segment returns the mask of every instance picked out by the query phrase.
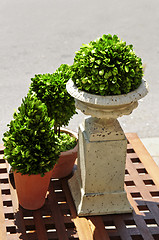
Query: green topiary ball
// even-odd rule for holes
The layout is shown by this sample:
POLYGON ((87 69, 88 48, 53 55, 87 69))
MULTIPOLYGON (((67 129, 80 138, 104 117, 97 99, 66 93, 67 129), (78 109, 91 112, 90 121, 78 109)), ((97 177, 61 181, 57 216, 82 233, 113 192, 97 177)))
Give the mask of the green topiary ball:
POLYGON ((58 158, 59 158, 60 152, 58 140, 51 128, 50 118, 48 116, 46 105, 39 100, 36 95, 32 95, 29 93, 22 101, 22 105, 18 108, 18 112, 15 112, 13 116, 14 118, 8 126, 9 130, 4 133, 4 137, 3 139, 5 148, 4 151, 5 157, 6 159, 12 167, 12 169, 23 174, 41 174, 42 176, 47 172, 51 170, 56 163, 58 158))
POLYGON ((48 111, 49 116, 50 118, 55 120, 55 125, 56 127, 60 127, 63 125, 67 125, 72 116, 76 113, 75 109, 75 105, 74 98, 69 95, 66 89, 66 84, 67 82, 70 78, 70 66, 66 64, 62 64, 53 74, 48 73, 35 75, 35 77, 31 79, 31 83, 30 90, 31 92, 35 92, 40 100, 46 104, 48 111))
POLYGON ((141 58, 137 57, 134 51, 132 45, 126 45, 126 42, 121 41, 116 35, 113 36, 109 34, 108 35, 104 35, 100 38, 87 44, 82 45, 79 51, 77 51, 74 59, 74 62, 71 68, 72 72, 72 79, 78 88, 78 89, 94 94, 106 96, 107 95, 114 95, 125 94, 138 88, 141 83, 143 75, 143 71, 142 62, 141 58))

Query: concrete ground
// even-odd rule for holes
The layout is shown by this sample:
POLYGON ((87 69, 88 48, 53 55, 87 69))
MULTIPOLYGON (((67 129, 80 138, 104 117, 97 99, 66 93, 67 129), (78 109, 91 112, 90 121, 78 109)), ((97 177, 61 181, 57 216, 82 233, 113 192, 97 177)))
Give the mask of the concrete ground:
MULTIPOLYGON (((159 82, 158 77, 159 51, 159 46, 158 42, 159 36, 159 30, 158 26, 159 20, 159 1, 141 0, 119 0, 114 0, 110 1, 106 0, 53 0, 33 0, 11 0, 2 0, 0 7, 0 143, 4 132, 7 130, 7 124, 12 118, 13 112, 20 104, 22 99, 27 93, 30 82, 30 78, 39 73, 53 72, 63 63, 72 64, 75 52, 83 43, 87 43, 106 33, 116 34, 122 39, 128 43, 133 44, 137 55, 141 57, 146 65, 145 78, 149 84, 149 93, 145 98, 140 101, 139 106, 131 115, 122 117, 119 120, 125 132, 136 132, 149 149, 154 158, 159 157, 159 122, 158 99, 159 82)), ((85 117, 80 113, 70 121, 69 127, 76 131, 79 124, 85 117)))
POLYGON ((159 167, 159 137, 156 137, 152 138, 141 138, 141 140, 144 145, 154 160, 157 164, 159 167))

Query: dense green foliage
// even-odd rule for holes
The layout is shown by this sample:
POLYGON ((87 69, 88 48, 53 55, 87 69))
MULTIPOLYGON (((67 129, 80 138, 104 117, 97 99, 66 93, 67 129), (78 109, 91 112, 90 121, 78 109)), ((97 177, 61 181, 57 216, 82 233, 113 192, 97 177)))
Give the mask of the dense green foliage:
POLYGON ((87 44, 82 45, 79 51, 77 51, 74 59, 74 63, 72 66, 72 79, 79 89, 95 94, 100 95, 110 95, 125 94, 138 88, 142 81, 143 71, 142 62, 141 58, 137 57, 134 51, 132 45, 126 45, 126 42, 121 41, 116 35, 113 36, 109 34, 108 35, 104 35, 100 38, 87 44))
POLYGON ((53 74, 48 73, 46 74, 41 74, 35 75, 35 77, 31 79, 31 83, 30 90, 36 93, 39 99, 46 104, 48 111, 49 116, 50 118, 55 120, 55 128, 59 127, 63 125, 67 125, 71 117, 76 113, 75 109, 75 105, 74 98, 69 95, 66 89, 66 84, 67 82, 70 78, 70 66, 66 64, 62 64, 53 74))
POLYGON ((34 93, 34 95, 28 94, 28 96, 23 99, 21 105, 18 109, 18 112, 14 112, 13 119, 8 125, 10 129, 5 133, 3 138, 5 149, 4 148, 5 157, 10 164, 14 170, 23 174, 41 174, 42 176, 47 172, 51 170, 55 164, 58 158, 60 153, 58 140, 51 128, 50 118, 48 116, 47 108, 45 104, 40 101, 34 93))
POLYGON ((60 134, 59 141, 60 151, 62 152, 72 149, 76 146, 77 143, 77 139, 74 137, 69 135, 69 134, 62 132, 60 134))

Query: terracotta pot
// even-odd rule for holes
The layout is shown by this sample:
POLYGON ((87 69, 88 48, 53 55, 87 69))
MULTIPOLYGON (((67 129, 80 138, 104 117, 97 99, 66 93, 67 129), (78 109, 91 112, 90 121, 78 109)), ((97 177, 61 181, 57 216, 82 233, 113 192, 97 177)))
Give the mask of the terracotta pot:
POLYGON ((35 210, 40 208, 44 205, 45 201, 45 197, 49 186, 50 180, 52 174, 52 170, 43 175, 45 176, 43 177, 42 178, 40 174, 36 175, 22 175, 21 173, 17 173, 15 170, 14 174, 15 184, 18 197, 19 203, 23 208, 31 210, 35 210))
MULTIPOLYGON (((52 178, 54 178, 58 179, 63 178, 71 174, 72 170, 74 166, 75 161, 77 157, 78 147, 78 143, 74 148, 64 152, 61 152, 60 156, 57 163, 54 167, 53 170, 52 174, 52 178)), ((70 130, 62 128, 61 131, 69 134, 77 139, 77 134, 74 132, 70 130)))

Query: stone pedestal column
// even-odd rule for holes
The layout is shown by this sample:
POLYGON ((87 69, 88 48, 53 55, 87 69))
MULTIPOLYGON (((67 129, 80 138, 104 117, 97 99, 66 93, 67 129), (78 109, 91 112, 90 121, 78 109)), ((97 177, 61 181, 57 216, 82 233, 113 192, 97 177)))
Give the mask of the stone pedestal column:
MULTIPOLYGON (((127 141, 123 131, 117 119, 118 116, 131 113, 133 109, 137 107, 137 100, 139 99, 134 98, 134 102, 130 100, 119 104, 119 100, 115 101, 116 98, 110 97, 114 100, 112 106, 109 98, 107 103, 106 97, 100 97, 82 92, 76 89, 72 81, 68 82, 67 89, 70 94, 75 97, 77 107, 83 112, 88 115, 92 115, 92 117, 87 118, 79 127, 79 148, 77 168, 74 173, 73 177, 69 181, 69 185, 76 207, 78 215, 84 216, 93 215, 97 215, 119 213, 127 213, 133 211, 127 199, 127 195, 124 189, 125 164, 126 158, 127 141)), ((146 95, 147 91, 146 86, 143 84, 141 91, 142 92, 146 95)))

